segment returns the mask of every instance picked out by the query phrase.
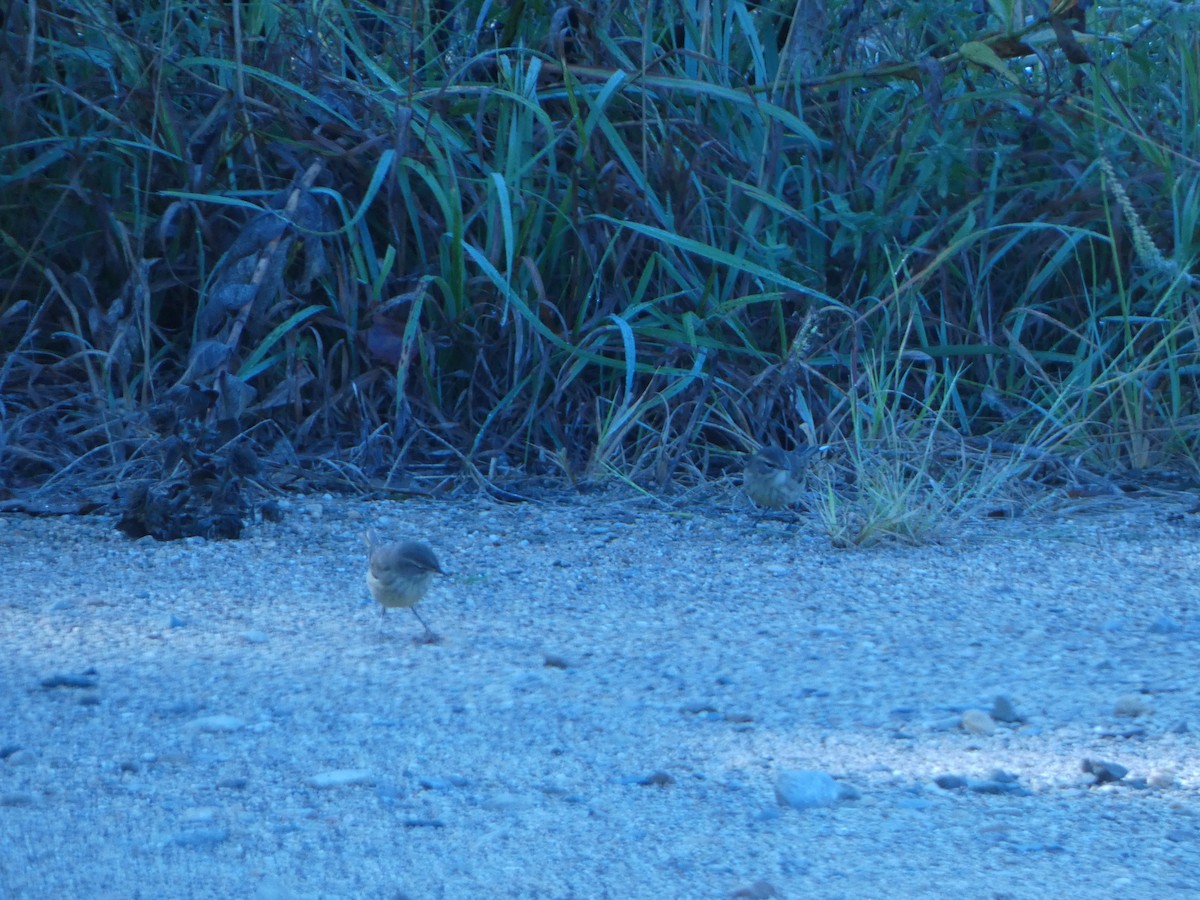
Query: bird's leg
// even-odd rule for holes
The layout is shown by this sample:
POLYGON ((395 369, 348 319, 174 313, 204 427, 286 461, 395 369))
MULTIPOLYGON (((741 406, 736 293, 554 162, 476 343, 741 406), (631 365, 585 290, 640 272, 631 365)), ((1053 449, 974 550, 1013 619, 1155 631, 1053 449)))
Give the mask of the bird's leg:
POLYGON ((423 618, 419 614, 414 605, 411 610, 425 629, 425 633, 422 637, 417 639, 420 643, 433 644, 440 642, 440 637, 435 633, 430 628, 423 618))

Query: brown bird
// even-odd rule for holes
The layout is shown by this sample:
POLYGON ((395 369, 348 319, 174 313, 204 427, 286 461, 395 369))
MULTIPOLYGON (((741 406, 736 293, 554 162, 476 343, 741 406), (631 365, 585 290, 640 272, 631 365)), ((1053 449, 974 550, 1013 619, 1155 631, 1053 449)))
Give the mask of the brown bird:
POLYGON ((415 609, 415 605, 425 595, 435 574, 444 574, 432 549, 426 544, 415 541, 404 541, 382 544, 373 530, 363 535, 369 548, 369 562, 366 582, 373 597, 381 606, 381 627, 388 608, 409 608, 425 628, 425 642, 436 642, 438 638, 415 609))
POLYGON ((792 452, 787 452, 774 445, 763 448, 749 458, 744 468, 743 483, 746 493, 756 505, 771 509, 777 509, 798 503, 804 497, 804 474, 811 460, 825 448, 806 446, 792 452))

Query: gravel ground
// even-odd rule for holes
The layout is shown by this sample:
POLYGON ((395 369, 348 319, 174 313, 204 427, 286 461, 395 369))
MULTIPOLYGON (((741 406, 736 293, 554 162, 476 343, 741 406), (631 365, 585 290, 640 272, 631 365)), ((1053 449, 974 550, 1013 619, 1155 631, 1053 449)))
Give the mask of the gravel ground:
POLYGON ((1200 528, 1165 502, 979 525, 939 546, 838 551, 805 523, 756 522, 737 507, 668 515, 597 496, 577 505, 373 504, 329 498, 294 498, 282 524, 255 526, 241 542, 125 540, 106 519, 0 519, 0 897, 694 898, 715 897, 1200 897, 1200 618, 1200 528), (418 645, 421 627, 407 610, 390 611, 383 631, 364 584, 366 526, 392 537, 426 537, 448 570, 419 608, 444 640, 418 645))

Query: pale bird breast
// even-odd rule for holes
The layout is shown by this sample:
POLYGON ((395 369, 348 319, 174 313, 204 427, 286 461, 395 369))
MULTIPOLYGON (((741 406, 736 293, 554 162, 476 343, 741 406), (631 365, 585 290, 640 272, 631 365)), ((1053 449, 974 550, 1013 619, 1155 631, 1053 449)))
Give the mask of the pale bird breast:
POLYGON ((780 469, 774 469, 769 472, 770 483, 772 487, 780 490, 784 489, 789 482, 792 476, 788 471, 780 469))

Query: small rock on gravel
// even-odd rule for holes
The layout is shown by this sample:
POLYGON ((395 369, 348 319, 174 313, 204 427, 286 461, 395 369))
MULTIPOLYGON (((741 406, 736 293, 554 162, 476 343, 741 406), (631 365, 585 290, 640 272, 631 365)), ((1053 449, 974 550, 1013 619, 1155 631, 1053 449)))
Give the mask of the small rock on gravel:
POLYGON ((223 842, 228 839, 228 830, 218 827, 204 828, 189 829, 178 833, 172 838, 172 842, 178 846, 193 847, 214 846, 223 842))
POLYGON ((369 784, 373 783, 373 776, 369 770, 361 769, 345 769, 343 770, 332 770, 319 773, 307 779, 307 784, 312 788, 325 789, 346 786, 369 784))
POLYGON ((1019 723, 1025 720, 1016 710, 1010 698, 1004 695, 999 695, 994 699, 991 715, 992 719, 998 722, 1013 723, 1019 723))
POLYGON ((442 820, 436 819, 420 819, 415 818, 411 819, 406 819, 403 823, 406 828, 444 828, 445 824, 442 820))
POLYGON ((1167 615, 1162 615, 1149 626, 1149 632, 1156 634, 1170 634, 1182 631, 1182 626, 1167 615))
POLYGON ((185 728, 207 732, 228 732, 240 730, 245 725, 244 721, 236 717, 228 715, 214 715, 194 719, 185 724, 185 728))
POLYGON ((1155 771, 1148 777, 1147 781, 1148 787, 1159 789, 1173 787, 1175 783, 1175 777, 1171 772, 1155 771))
POLYGON ((667 773, 660 770, 638 779, 636 783, 642 786, 648 786, 667 787, 675 784, 675 778, 667 773))
POLYGON ((7 763, 11 766, 26 766, 35 764, 37 761, 37 757, 32 751, 25 749, 20 749, 7 756, 7 763))
POLYGON ((775 792, 777 803, 781 806, 789 806, 799 810, 832 806, 844 796, 842 786, 828 774, 818 771, 803 770, 779 772, 775 784, 775 792))
POLYGON ((978 709, 969 709, 963 713, 961 720, 962 728, 972 734, 986 736, 994 734, 997 727, 995 722, 990 714, 978 709))
POLYGON ((1114 708, 1114 715, 1122 717, 1135 717, 1145 715, 1151 712, 1151 708, 1142 695, 1135 693, 1129 693, 1118 698, 1114 708))
POLYGON ((47 688, 65 687, 76 688, 92 688, 97 686, 97 679, 90 673, 76 675, 70 674, 56 674, 41 680, 41 686, 47 688))
POLYGON ((1095 785, 1099 785, 1119 781, 1128 773, 1128 769, 1120 764, 1098 760, 1084 759, 1081 765, 1082 771, 1093 775, 1095 779, 1095 785))
POLYGON ((766 900, 780 896, 778 890, 768 882, 763 880, 760 880, 749 886, 735 890, 731 896, 737 900, 766 900))

